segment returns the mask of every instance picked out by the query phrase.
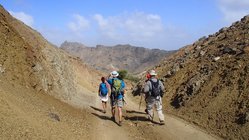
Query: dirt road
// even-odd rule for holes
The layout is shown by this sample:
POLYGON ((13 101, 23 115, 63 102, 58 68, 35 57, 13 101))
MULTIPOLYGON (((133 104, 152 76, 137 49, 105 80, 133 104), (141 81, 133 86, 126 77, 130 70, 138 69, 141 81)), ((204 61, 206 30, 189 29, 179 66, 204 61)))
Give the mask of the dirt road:
MULTIPOLYGON (((123 111, 124 117, 123 125, 120 127, 110 119, 111 115, 110 106, 105 115, 100 111, 101 107, 101 102, 95 93, 85 92, 77 96, 77 100, 74 101, 77 108, 75 108, 54 98, 45 94, 36 93, 32 90, 18 86, 4 83, 0 81, 0 139, 6 140, 14 139, 12 140, 21 139, 69 139, 108 140, 114 140, 118 139, 123 140, 172 140, 170 139, 179 140, 212 140, 219 139, 209 135, 197 128, 192 126, 188 123, 176 118, 166 115, 166 125, 162 126, 157 124, 150 124, 146 119, 146 114, 142 111, 145 108, 138 109, 138 104, 133 102, 133 98, 126 96, 126 104, 123 111)), ((154 121, 158 121, 156 117, 154 121)))
MULTIPOLYGON (((139 105, 135 103, 130 99, 132 97, 126 97, 126 103, 123 111, 124 115, 124 121, 122 127, 119 126, 110 119, 111 115, 110 108, 105 115, 101 110, 101 102, 96 95, 96 102, 95 106, 91 106, 93 116, 97 117, 97 121, 94 128, 95 134, 94 139, 99 140, 99 139, 104 140, 124 139, 125 140, 133 139, 144 140, 148 139, 169 140, 173 140, 171 139, 178 140, 215 140, 220 138, 210 135, 206 133, 200 129, 180 119, 167 115, 165 117, 165 121, 166 125, 160 125, 156 123, 151 123, 146 120, 146 114, 141 110, 144 110, 144 106, 139 109, 139 105)), ((156 114, 155 121, 158 121, 156 114)))

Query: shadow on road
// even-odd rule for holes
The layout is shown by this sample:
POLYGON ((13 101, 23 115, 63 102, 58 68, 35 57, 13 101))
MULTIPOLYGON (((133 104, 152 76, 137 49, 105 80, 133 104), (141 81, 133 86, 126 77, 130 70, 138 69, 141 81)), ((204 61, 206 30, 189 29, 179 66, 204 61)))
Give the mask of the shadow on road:
POLYGON ((152 124, 161 125, 159 122, 152 120, 154 121, 149 121, 147 117, 143 116, 134 116, 130 117, 126 116, 124 118, 125 120, 129 120, 133 122, 137 123, 137 121, 151 122, 152 124))
POLYGON ((111 121, 113 120, 109 117, 102 115, 101 115, 94 113, 90 113, 93 114, 95 116, 96 116, 101 119, 106 120, 110 120, 111 121))
POLYGON ((103 112, 103 110, 95 107, 94 106, 90 106, 91 108, 97 111, 102 112, 103 112))
POLYGON ((132 113, 141 114, 145 114, 147 113, 143 112, 132 110, 126 110, 126 113, 132 113))
POLYGON ((130 117, 126 116, 124 118, 125 120, 136 121, 148 121, 148 119, 146 117, 142 116, 134 116, 130 117))
POLYGON ((101 115, 94 113, 90 113, 97 117, 104 120, 108 120, 113 122, 119 126, 121 126, 114 120, 110 118, 112 117, 103 116, 105 115, 101 115))

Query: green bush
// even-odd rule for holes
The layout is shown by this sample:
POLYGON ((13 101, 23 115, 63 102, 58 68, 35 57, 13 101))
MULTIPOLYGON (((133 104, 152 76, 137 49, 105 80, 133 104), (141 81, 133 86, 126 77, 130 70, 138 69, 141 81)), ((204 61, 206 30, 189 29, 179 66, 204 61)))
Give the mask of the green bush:
POLYGON ((140 79, 137 77, 133 76, 129 74, 126 76, 126 79, 136 83, 139 82, 140 79))
POLYGON ((133 82, 137 82, 135 83, 139 82, 140 79, 139 78, 132 75, 128 74, 128 71, 126 70, 120 70, 118 71, 119 75, 120 80, 121 79, 125 79, 129 80, 133 82))
POLYGON ((119 75, 119 78, 124 79, 126 78, 128 72, 126 71, 128 70, 120 70, 118 71, 119 75))

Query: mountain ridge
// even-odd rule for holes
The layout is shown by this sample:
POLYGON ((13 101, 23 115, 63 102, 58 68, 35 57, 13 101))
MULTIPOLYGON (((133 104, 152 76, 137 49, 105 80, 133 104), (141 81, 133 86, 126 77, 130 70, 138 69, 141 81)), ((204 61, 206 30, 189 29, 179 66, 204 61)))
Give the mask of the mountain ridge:
POLYGON ((151 49, 140 47, 136 47, 128 44, 124 45, 119 44, 114 46, 95 45, 97 46, 95 47, 88 47, 82 44, 75 42, 70 42, 64 41, 66 42, 62 43, 60 48, 78 57, 90 65, 100 70, 102 70, 108 73, 113 70, 120 70, 124 69, 131 73, 139 73, 148 68, 160 62, 162 58, 166 57, 174 53, 176 51, 168 51, 156 49, 151 49))

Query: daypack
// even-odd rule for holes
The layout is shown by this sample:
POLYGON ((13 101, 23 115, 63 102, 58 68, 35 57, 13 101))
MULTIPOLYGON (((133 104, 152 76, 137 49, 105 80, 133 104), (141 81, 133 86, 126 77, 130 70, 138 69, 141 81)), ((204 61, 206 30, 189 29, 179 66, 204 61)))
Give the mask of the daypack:
POLYGON ((161 90, 159 84, 159 80, 158 80, 155 82, 154 83, 151 79, 150 81, 152 86, 151 92, 151 96, 156 97, 161 95, 161 90))
POLYGON ((113 96, 116 97, 121 93, 121 90, 122 86, 121 85, 122 81, 118 79, 114 78, 116 79, 112 79, 111 91, 113 96))
POLYGON ((106 83, 101 83, 100 86, 100 92, 102 96, 106 96, 108 92, 108 89, 106 83))

